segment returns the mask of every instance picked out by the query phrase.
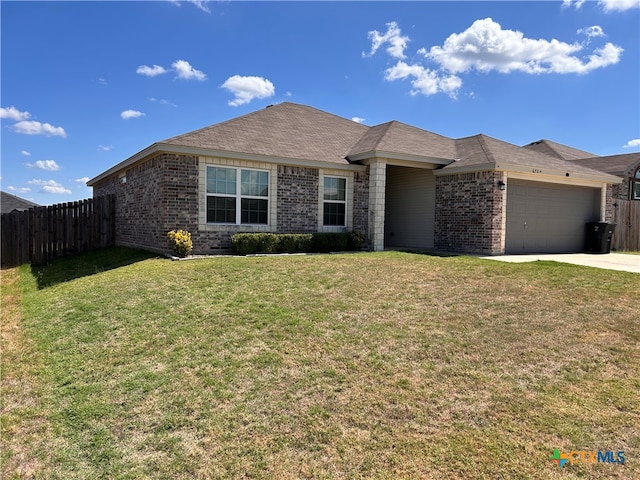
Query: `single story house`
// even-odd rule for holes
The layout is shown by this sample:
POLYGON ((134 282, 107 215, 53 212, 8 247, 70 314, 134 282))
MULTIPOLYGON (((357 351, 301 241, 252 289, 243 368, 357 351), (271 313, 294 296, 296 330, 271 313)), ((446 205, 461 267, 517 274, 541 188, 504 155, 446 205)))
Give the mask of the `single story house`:
MULTIPOLYGON (((544 151, 551 142, 543 141, 534 146, 520 147, 482 134, 455 140, 396 121, 370 127, 308 106, 286 102, 155 143, 88 181, 96 196, 116 194, 116 243, 167 252, 167 232, 180 227, 191 232, 195 253, 203 254, 230 250, 230 236, 237 232, 271 232, 294 233, 349 231, 363 232, 370 250, 398 248, 491 254, 582 251, 585 240, 585 222, 611 221, 613 212, 613 187, 623 182, 621 178, 544 151)), ((594 155, 553 144, 576 157, 594 155)))
POLYGON ((14 211, 24 211, 34 207, 38 207, 39 205, 31 201, 6 192, 0 190, 0 209, 1 213, 10 213, 14 211))

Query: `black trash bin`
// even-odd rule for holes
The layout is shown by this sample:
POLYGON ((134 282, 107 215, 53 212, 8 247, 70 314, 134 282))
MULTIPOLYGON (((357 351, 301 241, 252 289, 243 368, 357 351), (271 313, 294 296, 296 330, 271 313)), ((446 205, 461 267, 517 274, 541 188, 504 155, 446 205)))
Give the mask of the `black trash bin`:
POLYGON ((595 253, 599 254, 610 253, 612 237, 615 229, 616 224, 604 222, 590 222, 585 226, 587 227, 586 244, 586 253, 595 253))

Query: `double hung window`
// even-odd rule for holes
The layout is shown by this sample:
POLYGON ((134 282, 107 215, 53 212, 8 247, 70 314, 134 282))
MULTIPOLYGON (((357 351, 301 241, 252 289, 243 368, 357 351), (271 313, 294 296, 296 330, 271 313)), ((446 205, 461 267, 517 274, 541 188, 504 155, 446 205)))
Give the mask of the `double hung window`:
POLYGON ((244 169, 229 167, 207 166, 207 172, 206 193, 207 197, 206 214, 207 223, 244 224, 267 225, 269 208, 269 172, 260 170, 244 169))
POLYGON ((323 223, 324 226, 345 226, 346 214, 346 178, 324 176, 323 223))

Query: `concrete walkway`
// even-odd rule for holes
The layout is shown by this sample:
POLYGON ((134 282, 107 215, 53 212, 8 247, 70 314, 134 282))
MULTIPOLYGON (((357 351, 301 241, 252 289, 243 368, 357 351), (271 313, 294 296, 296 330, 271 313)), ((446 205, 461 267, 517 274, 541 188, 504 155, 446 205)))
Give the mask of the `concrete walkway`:
POLYGON ((605 269, 624 271, 636 273, 640 273, 640 255, 630 255, 617 253, 599 254, 574 253, 572 254, 534 254, 512 255, 490 256, 483 256, 479 258, 499 261, 519 263, 531 262, 540 260, 553 261, 605 269))

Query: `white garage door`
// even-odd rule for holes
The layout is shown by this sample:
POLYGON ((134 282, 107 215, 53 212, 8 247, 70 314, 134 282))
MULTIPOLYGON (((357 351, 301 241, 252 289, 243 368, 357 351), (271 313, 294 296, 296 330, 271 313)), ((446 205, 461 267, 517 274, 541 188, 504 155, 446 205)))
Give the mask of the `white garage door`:
POLYGON ((505 253, 572 252, 584 251, 586 223, 599 220, 600 200, 600 190, 595 188, 581 187, 509 179, 507 189, 506 232, 505 253))

